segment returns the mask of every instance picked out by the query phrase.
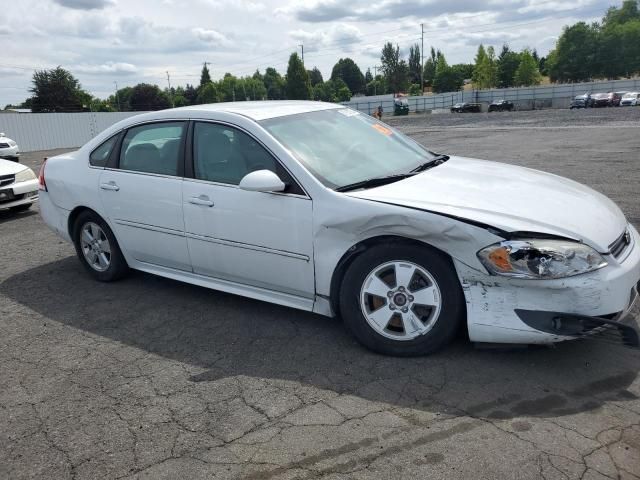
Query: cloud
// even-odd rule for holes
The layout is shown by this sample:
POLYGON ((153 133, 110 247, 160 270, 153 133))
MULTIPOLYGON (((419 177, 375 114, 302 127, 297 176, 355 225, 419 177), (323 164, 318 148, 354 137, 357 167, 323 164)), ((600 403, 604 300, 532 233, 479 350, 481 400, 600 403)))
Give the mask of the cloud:
POLYGON ((192 29, 192 33, 200 40, 212 46, 226 46, 229 42, 225 35, 215 30, 211 29, 206 29, 201 27, 197 27, 192 29))
POLYGON ((9 35, 11 32, 12 34, 12 29, 7 25, 0 25, 0 35, 9 35))
POLYGON ((289 36, 297 42, 303 43, 305 47, 305 51, 312 52, 327 47, 339 47, 348 52, 354 45, 359 43, 362 37, 361 31, 356 27, 352 25, 341 23, 337 23, 328 29, 324 29, 309 31, 302 29, 293 30, 289 32, 289 36))
POLYGON ((266 6, 264 3, 252 1, 242 0, 206 0, 206 3, 216 8, 223 9, 233 8, 250 13, 257 13, 262 12, 266 10, 266 6))
POLYGON ((134 74, 138 72, 138 70, 136 66, 132 64, 123 62, 107 62, 102 64, 96 65, 81 64, 71 68, 72 71, 80 73, 91 74, 134 74))
POLYGON ((313 23, 343 20, 371 22, 375 21, 396 20, 405 18, 430 19, 442 15, 450 16, 458 13, 479 14, 486 12, 499 13, 514 18, 527 18, 536 13, 552 13, 572 10, 592 5, 602 1, 598 0, 556 0, 509 0, 505 1, 489 0, 457 0, 453 2, 446 0, 351 0, 347 3, 342 0, 297 0, 283 8, 277 9, 277 13, 282 13, 293 17, 300 21, 313 23))
POLYGON ((115 3, 114 0, 54 0, 54 2, 60 5, 71 9, 82 10, 86 10, 103 9, 113 5, 115 3))

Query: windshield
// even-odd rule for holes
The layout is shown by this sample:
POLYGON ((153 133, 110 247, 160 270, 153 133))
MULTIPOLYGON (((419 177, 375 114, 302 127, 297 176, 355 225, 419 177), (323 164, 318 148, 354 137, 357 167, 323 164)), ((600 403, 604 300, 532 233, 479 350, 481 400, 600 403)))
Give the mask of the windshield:
POLYGON ((639 95, 636 93, 627 93, 623 95, 624 100, 625 99, 632 99, 637 97, 639 95))
POLYGON ((274 118, 259 122, 294 155, 321 183, 330 188, 337 188, 366 180, 409 172, 413 169, 434 158, 434 155, 412 140, 380 122, 376 121, 369 116, 347 108, 339 108, 274 118))

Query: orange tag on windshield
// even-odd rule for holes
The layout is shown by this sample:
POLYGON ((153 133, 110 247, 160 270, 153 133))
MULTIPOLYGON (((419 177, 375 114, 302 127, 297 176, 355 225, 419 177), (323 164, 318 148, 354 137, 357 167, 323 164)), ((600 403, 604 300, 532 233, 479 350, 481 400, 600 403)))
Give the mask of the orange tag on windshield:
POLYGON ((390 136, 393 132, 389 129, 379 124, 373 124, 372 127, 381 133, 387 136, 390 136))

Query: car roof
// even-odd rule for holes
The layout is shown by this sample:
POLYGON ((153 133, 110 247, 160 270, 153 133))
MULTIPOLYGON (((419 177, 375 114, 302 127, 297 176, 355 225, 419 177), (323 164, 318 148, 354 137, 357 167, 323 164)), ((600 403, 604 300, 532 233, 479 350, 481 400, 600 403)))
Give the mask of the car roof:
POLYGON ((283 101, 271 100, 269 101, 255 101, 235 102, 195 105, 173 109, 172 111, 185 111, 206 113, 207 112, 224 112, 242 115, 257 121, 278 117, 331 109, 344 108, 341 104, 312 101, 295 101, 289 100, 283 101))

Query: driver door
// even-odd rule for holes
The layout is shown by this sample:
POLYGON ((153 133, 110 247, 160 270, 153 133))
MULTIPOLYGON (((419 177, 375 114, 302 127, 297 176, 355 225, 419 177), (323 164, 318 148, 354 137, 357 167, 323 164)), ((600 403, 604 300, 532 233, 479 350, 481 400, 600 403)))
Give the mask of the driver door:
POLYGON ((238 283, 312 299, 315 293, 314 280, 312 229, 312 201, 283 167, 257 140, 243 131, 231 126, 207 122, 194 122, 190 153, 186 162, 192 162, 193 178, 185 178, 183 184, 183 205, 186 235, 194 273, 238 283), (263 169, 274 171, 288 186, 283 193, 245 191, 237 186, 247 173, 263 169))

